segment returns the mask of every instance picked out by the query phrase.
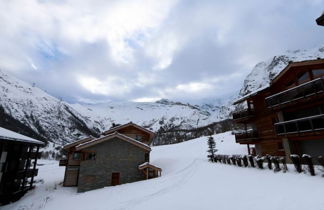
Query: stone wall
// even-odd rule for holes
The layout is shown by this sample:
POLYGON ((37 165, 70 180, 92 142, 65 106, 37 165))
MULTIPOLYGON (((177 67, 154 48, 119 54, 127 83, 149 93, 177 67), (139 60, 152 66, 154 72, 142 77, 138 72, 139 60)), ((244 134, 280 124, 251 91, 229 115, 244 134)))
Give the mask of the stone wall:
POLYGON ((100 188, 111 185, 111 177, 113 172, 120 172, 120 184, 132 182, 142 180, 145 178, 143 172, 138 169, 139 165, 145 162, 145 154, 147 151, 123 140, 117 139, 119 138, 115 138, 104 142, 85 149, 84 151, 96 153, 96 160, 90 160, 82 161, 80 167, 79 177, 78 184, 78 192, 82 192, 94 189, 100 188))

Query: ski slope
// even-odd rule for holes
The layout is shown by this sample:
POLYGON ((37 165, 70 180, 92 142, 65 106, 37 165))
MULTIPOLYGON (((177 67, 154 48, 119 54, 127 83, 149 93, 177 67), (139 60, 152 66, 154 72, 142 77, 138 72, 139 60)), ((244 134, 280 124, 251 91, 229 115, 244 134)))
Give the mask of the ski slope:
MULTIPOLYGON (((324 201, 322 197, 324 190, 324 180, 321 176, 312 177, 306 174, 297 174, 292 171, 288 173, 273 173, 272 171, 238 167, 208 162, 206 158, 207 136, 193 140, 172 145, 152 147, 152 163, 162 168, 162 177, 154 179, 95 190, 84 193, 76 193, 76 188, 64 188, 59 184, 63 181, 64 167, 58 167, 58 161, 40 161, 45 164, 39 167, 39 174, 38 179, 44 180, 38 183, 36 189, 28 193, 18 202, 2 207, 3 210, 29 210, 33 209, 62 210, 68 209, 87 210, 163 210, 167 209, 172 210, 228 210, 246 209, 253 210, 271 210, 282 209, 287 210, 310 209, 319 210, 324 209, 324 201)), ((236 144, 233 136, 228 132, 214 136, 220 154, 242 154, 246 153, 246 147, 236 144)))

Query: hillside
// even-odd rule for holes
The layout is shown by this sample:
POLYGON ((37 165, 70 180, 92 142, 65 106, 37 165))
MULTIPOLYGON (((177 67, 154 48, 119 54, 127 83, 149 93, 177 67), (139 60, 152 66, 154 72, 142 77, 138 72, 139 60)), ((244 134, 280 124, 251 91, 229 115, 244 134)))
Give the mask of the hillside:
MULTIPOLYGON (((229 165, 208 162, 206 156, 207 145, 205 136, 197 139, 182 143, 170 145, 153 147, 151 154, 151 162, 163 169, 161 177, 155 179, 100 189, 78 194, 75 188, 66 188, 61 186, 64 175, 64 167, 58 167, 58 162, 42 160, 37 179, 37 188, 29 192, 18 202, 2 207, 3 210, 16 210, 20 209, 33 210, 37 209, 52 210, 60 209, 62 210, 74 208, 80 210, 96 209, 101 210, 107 209, 112 210, 128 209, 133 210, 163 210, 167 209, 176 210, 180 209, 193 210, 235 209, 268 210, 278 209, 293 210, 317 209, 324 204, 322 196, 324 185, 323 178, 319 176, 313 177, 306 174, 298 174, 291 170, 287 173, 275 173, 269 170, 263 170, 252 168, 241 168, 229 165), (311 199, 305 199, 305 193, 311 199)), ((229 132, 213 136, 220 154, 241 154, 246 153, 246 147, 235 143, 234 137, 229 132)))
POLYGON ((275 78, 290 62, 294 62, 308 60, 312 60, 320 58, 324 58, 324 47, 315 48, 304 50, 287 51, 287 53, 282 55, 275 56, 265 61, 259 63, 254 67, 249 75, 245 78, 243 86, 240 91, 240 96, 243 96, 262 88, 266 87, 270 84, 271 80, 275 78))
POLYGON ((91 121, 81 115, 68 104, 50 95, 38 88, 30 85, 7 74, 0 70, 0 112, 3 117, 0 121, 0 126, 8 127, 14 130, 16 129, 25 134, 33 137, 37 137, 45 141, 50 141, 60 144, 68 142, 85 135, 97 135, 99 128, 91 121))
POLYGON ((52 96, 40 89, 24 82, 0 70, 0 125, 7 128, 44 141, 48 141, 56 144, 61 145, 89 135, 98 136, 101 132, 110 128, 113 123, 121 124, 131 121, 138 124, 155 131, 159 131, 163 126, 163 129, 192 129, 227 119, 231 111, 231 107, 221 106, 206 104, 199 106, 170 101, 165 99, 152 103, 120 102, 114 102, 103 104, 82 105, 80 104, 69 104, 52 96))

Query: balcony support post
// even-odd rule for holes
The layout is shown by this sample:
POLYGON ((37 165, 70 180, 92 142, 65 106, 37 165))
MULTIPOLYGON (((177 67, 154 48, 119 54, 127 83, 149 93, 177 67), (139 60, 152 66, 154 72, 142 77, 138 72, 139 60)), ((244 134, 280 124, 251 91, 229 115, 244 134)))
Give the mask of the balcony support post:
POLYGON ((32 171, 33 169, 33 174, 31 178, 30 183, 29 189, 32 189, 33 185, 34 177, 35 174, 34 173, 36 169, 37 162, 39 150, 39 146, 37 146, 36 153, 37 154, 34 159, 33 167, 32 171))

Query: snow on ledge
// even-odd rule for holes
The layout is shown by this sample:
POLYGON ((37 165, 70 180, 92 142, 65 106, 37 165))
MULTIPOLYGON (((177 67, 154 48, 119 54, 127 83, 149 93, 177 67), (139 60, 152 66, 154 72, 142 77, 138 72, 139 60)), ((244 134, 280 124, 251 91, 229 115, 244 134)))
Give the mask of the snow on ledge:
POLYGON ((12 131, 4 128, 0 127, 0 140, 4 140, 17 141, 30 143, 37 144, 41 145, 44 144, 44 143, 40 141, 26 136, 12 131))

